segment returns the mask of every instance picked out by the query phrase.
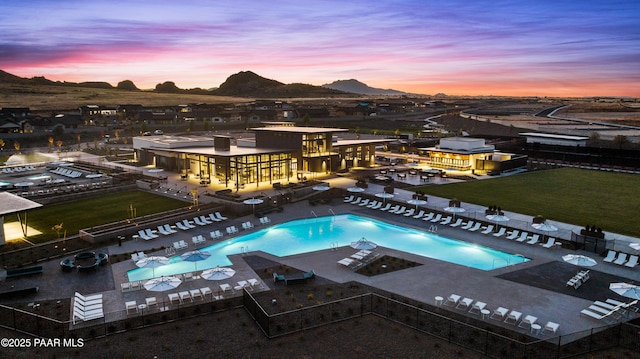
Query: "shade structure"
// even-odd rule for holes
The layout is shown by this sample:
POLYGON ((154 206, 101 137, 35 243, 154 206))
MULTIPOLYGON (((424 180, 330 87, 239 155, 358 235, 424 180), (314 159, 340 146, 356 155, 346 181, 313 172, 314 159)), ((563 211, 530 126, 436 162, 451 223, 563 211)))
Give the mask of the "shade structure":
POLYGON ((317 185, 312 187, 313 190, 318 191, 326 191, 330 189, 329 185, 328 184, 324 184, 322 185, 317 185))
POLYGON ((141 268, 152 268, 153 270, 153 275, 155 278, 155 268, 168 264, 169 261, 167 257, 162 256, 150 256, 145 258, 144 258, 136 262, 136 266, 140 267, 141 268))
POLYGON ((252 199, 247 199, 242 202, 245 204, 249 205, 253 205, 262 204, 264 201, 262 199, 256 198, 250 198, 252 199))
POLYGON ((175 277, 171 276, 166 276, 168 277, 155 278, 148 281, 144 284, 145 289, 149 291, 165 291, 174 289, 179 286, 182 282, 181 280, 175 277))
POLYGON ((510 220, 510 218, 506 216, 502 215, 487 215, 486 218, 491 221, 498 222, 506 222, 510 220))
POLYGON ((545 232, 551 232, 556 231, 559 229, 558 228, 552 225, 545 222, 543 223, 536 223, 532 224, 532 227, 538 230, 545 232))
POLYGON ((379 193, 375 194, 376 197, 383 198, 383 202, 384 202, 389 198, 393 198, 394 196, 394 195, 389 193, 383 192, 384 193, 379 193))
POLYGON ((355 249, 362 250, 366 250, 375 249, 377 246, 377 244, 373 242, 369 241, 364 237, 363 236, 360 240, 353 242, 352 242, 350 246, 355 249))
POLYGON ((350 187, 346 189, 348 190, 346 191, 354 193, 360 193, 365 191, 365 189, 360 187, 350 187))
POLYGON ((416 210, 419 205, 423 205, 427 203, 427 201, 425 200, 416 199, 412 199, 407 201, 408 204, 412 204, 416 206, 416 210))
POLYGON ((235 270, 230 268, 222 267, 217 266, 217 267, 203 271, 200 276, 206 280, 224 280, 230 278, 235 274, 235 270))
POLYGON ((566 255, 562 257, 565 262, 575 265, 580 266, 593 266, 597 264, 597 262, 592 258, 582 255, 566 254, 568 255, 566 255))
POLYGON ((633 243, 629 244, 629 248, 630 246, 631 248, 636 250, 640 250, 640 243, 633 243))
POLYGON ((194 250, 181 254, 180 258, 184 261, 189 261, 194 262, 195 268, 196 272, 197 270, 197 262, 206 259, 210 257, 211 255, 212 254, 207 251, 194 250))
POLYGON ((450 207, 445 207, 444 210, 448 212, 454 213, 461 213, 466 211, 465 209, 460 207, 454 206, 450 207))
POLYGON ((610 283, 609 289, 613 291, 622 296, 626 297, 640 300, 640 287, 632 284, 622 282, 620 283, 610 283))

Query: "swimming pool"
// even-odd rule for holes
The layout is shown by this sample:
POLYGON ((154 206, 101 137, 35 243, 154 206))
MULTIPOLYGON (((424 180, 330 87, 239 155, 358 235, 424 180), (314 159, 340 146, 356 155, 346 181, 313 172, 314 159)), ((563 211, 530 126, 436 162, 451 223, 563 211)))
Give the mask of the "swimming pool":
POLYGON ((381 246, 483 270, 490 270, 529 261, 528 258, 448 238, 435 234, 407 228, 373 219, 350 214, 297 220, 276 225, 245 235, 221 241, 202 249, 212 254, 205 260, 197 262, 182 261, 179 255, 171 257, 168 264, 154 269, 146 268, 138 268, 128 272, 129 281, 142 280, 165 275, 171 275, 233 264, 226 256, 251 251, 263 251, 279 257, 327 249, 337 246, 347 246, 363 237, 381 246))

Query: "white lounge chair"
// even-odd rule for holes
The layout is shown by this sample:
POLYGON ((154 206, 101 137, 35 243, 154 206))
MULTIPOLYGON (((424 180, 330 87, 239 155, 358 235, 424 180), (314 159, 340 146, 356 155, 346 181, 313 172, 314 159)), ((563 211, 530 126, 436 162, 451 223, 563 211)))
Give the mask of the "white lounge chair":
POLYGON ((172 233, 168 232, 167 232, 164 226, 157 226, 158 232, 159 232, 164 235, 168 235, 172 233))
POLYGON ((342 202, 346 203, 349 203, 354 200, 354 195, 350 195, 349 197, 345 197, 344 201, 342 202))
POLYGON ((440 221, 442 218, 442 214, 438 213, 435 217, 430 220, 430 222, 434 223, 440 221))
POLYGON ((395 212, 395 214, 400 215, 405 213, 407 209, 406 208, 405 206, 402 206, 399 210, 395 212))
POLYGON ((550 321, 548 322, 547 322, 543 328, 541 333, 543 334, 546 332, 550 332, 555 335, 559 327, 559 324, 550 321))
POLYGON ((534 316, 530 315, 526 315, 522 320, 518 326, 517 327, 530 329, 533 324, 536 324, 538 318, 534 316))
POLYGON ((526 243, 530 245, 532 245, 538 243, 539 238, 539 234, 534 234, 526 243))
POLYGON ((475 223, 474 221, 470 220, 467 222, 461 227, 460 228, 465 230, 469 230, 475 223))
POLYGON ((389 203, 387 203, 386 206, 385 206, 381 208, 378 209, 381 211, 387 211, 391 208, 391 204, 389 203))
POLYGON ((520 233, 519 230, 513 230, 506 238, 506 239, 513 240, 517 238, 520 233))
POLYGON ((215 217, 219 219, 221 221, 227 220, 228 218, 221 215, 220 212, 215 212, 215 217))
POLYGON ((399 205, 395 205, 395 206, 387 212, 391 213, 395 213, 400 210, 401 206, 399 205))
POLYGON ((147 297, 149 298, 145 298, 145 302, 148 308, 150 308, 152 306, 156 306, 158 305, 156 297, 147 297))
POLYGON ((214 217, 216 216, 212 213, 210 213, 207 218, 212 221, 217 222, 223 221, 221 219, 214 217))
POLYGON ((435 214, 432 212, 431 212, 425 216, 421 218, 421 220, 426 221, 431 221, 431 218, 432 220, 435 214))
POLYGON ((178 304, 182 304, 182 300, 181 300, 179 295, 176 293, 169 293, 168 295, 169 303, 172 304, 175 302, 178 304))
POLYGON ((411 208, 413 209, 410 209, 406 212, 401 215, 403 215, 407 217, 412 216, 413 216, 415 212, 415 208, 411 208))
POLYGON ((506 232, 506 227, 502 227, 498 232, 493 234, 493 236, 498 237, 499 237, 503 236, 506 232))
POLYGON ((189 291, 189 293, 192 299, 192 301, 198 298, 199 298, 204 301, 204 298, 200 290, 201 289, 193 289, 189 291))
POLYGON ((452 220, 452 216, 448 216, 439 223, 442 225, 446 225, 450 224, 452 220))
POLYGON ((181 222, 177 222, 176 225, 178 228, 185 231, 191 229, 187 227, 181 222))
POLYGON ((206 296, 209 295, 213 298, 212 295, 213 297, 212 289, 211 291, 210 287, 204 287, 199 289, 203 297, 203 299, 206 299, 206 296))
POLYGON ((482 310, 484 310, 486 306, 486 303, 480 301, 476 301, 472 306, 470 310, 469 311, 470 314, 476 314, 480 315, 482 310))
POLYGON ((191 296, 189 291, 183 291, 178 293, 180 300, 182 303, 186 300, 193 302, 193 298, 191 296))
POLYGON ((419 219, 421 218, 425 215, 425 211, 424 210, 420 210, 420 212, 412 217, 415 219, 419 219))
POLYGON ((184 219, 182 222, 185 227, 192 229, 192 228, 196 228, 196 226, 190 223, 192 222, 188 221, 190 220, 184 219))
POLYGON ((199 216, 201 222, 205 223, 207 225, 213 223, 213 222, 203 215, 199 216))
POLYGON ((366 205, 367 208, 372 208, 378 205, 380 202, 376 200, 371 201, 369 204, 366 205))
POLYGON ((556 243, 555 238, 551 237, 549 237, 546 243, 540 245, 543 247, 548 249, 549 248, 550 248, 557 244, 556 243))
POLYGON ((457 305, 461 298, 461 296, 455 294, 451 294, 443 304, 444 305, 457 305))
POLYGON ((193 220, 197 225, 201 226, 205 226, 207 224, 203 222, 202 222, 199 217, 194 217, 193 220))
POLYGON ((184 240, 180 240, 179 243, 179 244, 182 250, 183 249, 188 247, 188 242, 187 244, 184 240))
POLYGON ((154 233, 153 232, 151 229, 147 228, 146 230, 145 228, 145 234, 146 232, 147 236, 153 239, 156 238, 160 237, 154 233))
POLYGON ((617 259, 614 261, 613 262, 613 263, 618 265, 622 265, 626 262, 627 258, 627 254, 625 253, 620 252, 618 255, 617 259))
POLYGON ((463 224, 463 220, 462 218, 458 218, 455 223, 450 224, 451 227, 458 227, 463 224))
POLYGON ((363 200, 359 203, 358 204, 359 206, 363 206, 363 207, 369 204, 370 200, 369 199, 365 199, 363 200))
POLYGON ((505 323, 510 324, 516 325, 517 323, 520 319, 522 315, 522 313, 514 310, 512 310, 507 316, 505 320, 504 321, 505 323))
POLYGON ((473 227, 468 229, 468 231, 474 232, 480 229, 482 225, 482 223, 480 222, 476 222, 474 226, 473 227))
POLYGON ((466 298, 466 297, 461 300, 460 300, 456 306, 456 309, 461 309, 465 310, 469 308, 469 306, 473 303, 473 299, 471 298, 466 298))
POLYGON ((612 250, 609 250, 607 255, 603 260, 604 262, 611 263, 615 258, 617 254, 617 252, 612 250))
POLYGON ((485 230, 484 230, 480 233, 484 234, 488 234, 492 232, 493 232, 494 225, 488 225, 485 230))
POLYGON ((373 206, 368 206, 369 208, 374 209, 380 209, 382 206, 383 204, 384 203, 379 201, 378 203, 373 206))
POLYGON ((528 235, 528 232, 521 232, 519 237, 515 240, 518 242, 523 242, 527 239, 528 235))
POLYGON ((134 310, 137 314, 138 310, 137 303, 136 301, 126 301, 125 304, 127 314, 129 314, 130 310, 134 310))
POLYGON ((636 255, 631 255, 628 262, 624 264, 626 266, 632 268, 638 265, 638 261, 639 257, 636 255))
POLYGON ((350 202, 350 203, 356 205, 354 204, 358 204, 360 203, 362 199, 361 197, 357 197, 356 199, 350 202))
POLYGON ((503 320, 508 312, 509 311, 507 308, 501 307, 497 307, 499 308, 495 309, 490 317, 490 319, 501 320, 503 320))

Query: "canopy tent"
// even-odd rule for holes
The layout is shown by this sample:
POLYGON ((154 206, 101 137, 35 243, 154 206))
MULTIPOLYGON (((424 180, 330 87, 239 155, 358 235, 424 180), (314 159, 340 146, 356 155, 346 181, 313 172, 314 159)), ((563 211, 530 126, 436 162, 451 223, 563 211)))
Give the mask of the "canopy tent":
POLYGON ((4 223, 4 216, 13 214, 17 214, 22 232, 24 238, 28 237, 27 231, 28 223, 27 211, 36 208, 42 207, 42 204, 41 204, 7 192, 0 192, 0 245, 5 244, 5 235, 3 221, 4 223))

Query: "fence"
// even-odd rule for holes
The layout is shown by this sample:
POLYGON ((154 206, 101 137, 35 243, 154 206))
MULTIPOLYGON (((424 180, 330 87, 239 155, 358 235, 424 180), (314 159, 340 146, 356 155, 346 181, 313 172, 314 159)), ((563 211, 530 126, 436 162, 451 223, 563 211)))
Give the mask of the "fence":
POLYGON ((596 328, 581 332, 540 340, 518 333, 518 338, 514 338, 414 306, 397 300, 373 293, 369 293, 277 314, 269 315, 249 292, 245 291, 243 297, 243 304, 267 337, 273 338, 370 314, 385 318, 430 335, 493 358, 564 358, 618 346, 640 352, 640 345, 637 336, 640 326, 627 323, 622 323, 596 328))

